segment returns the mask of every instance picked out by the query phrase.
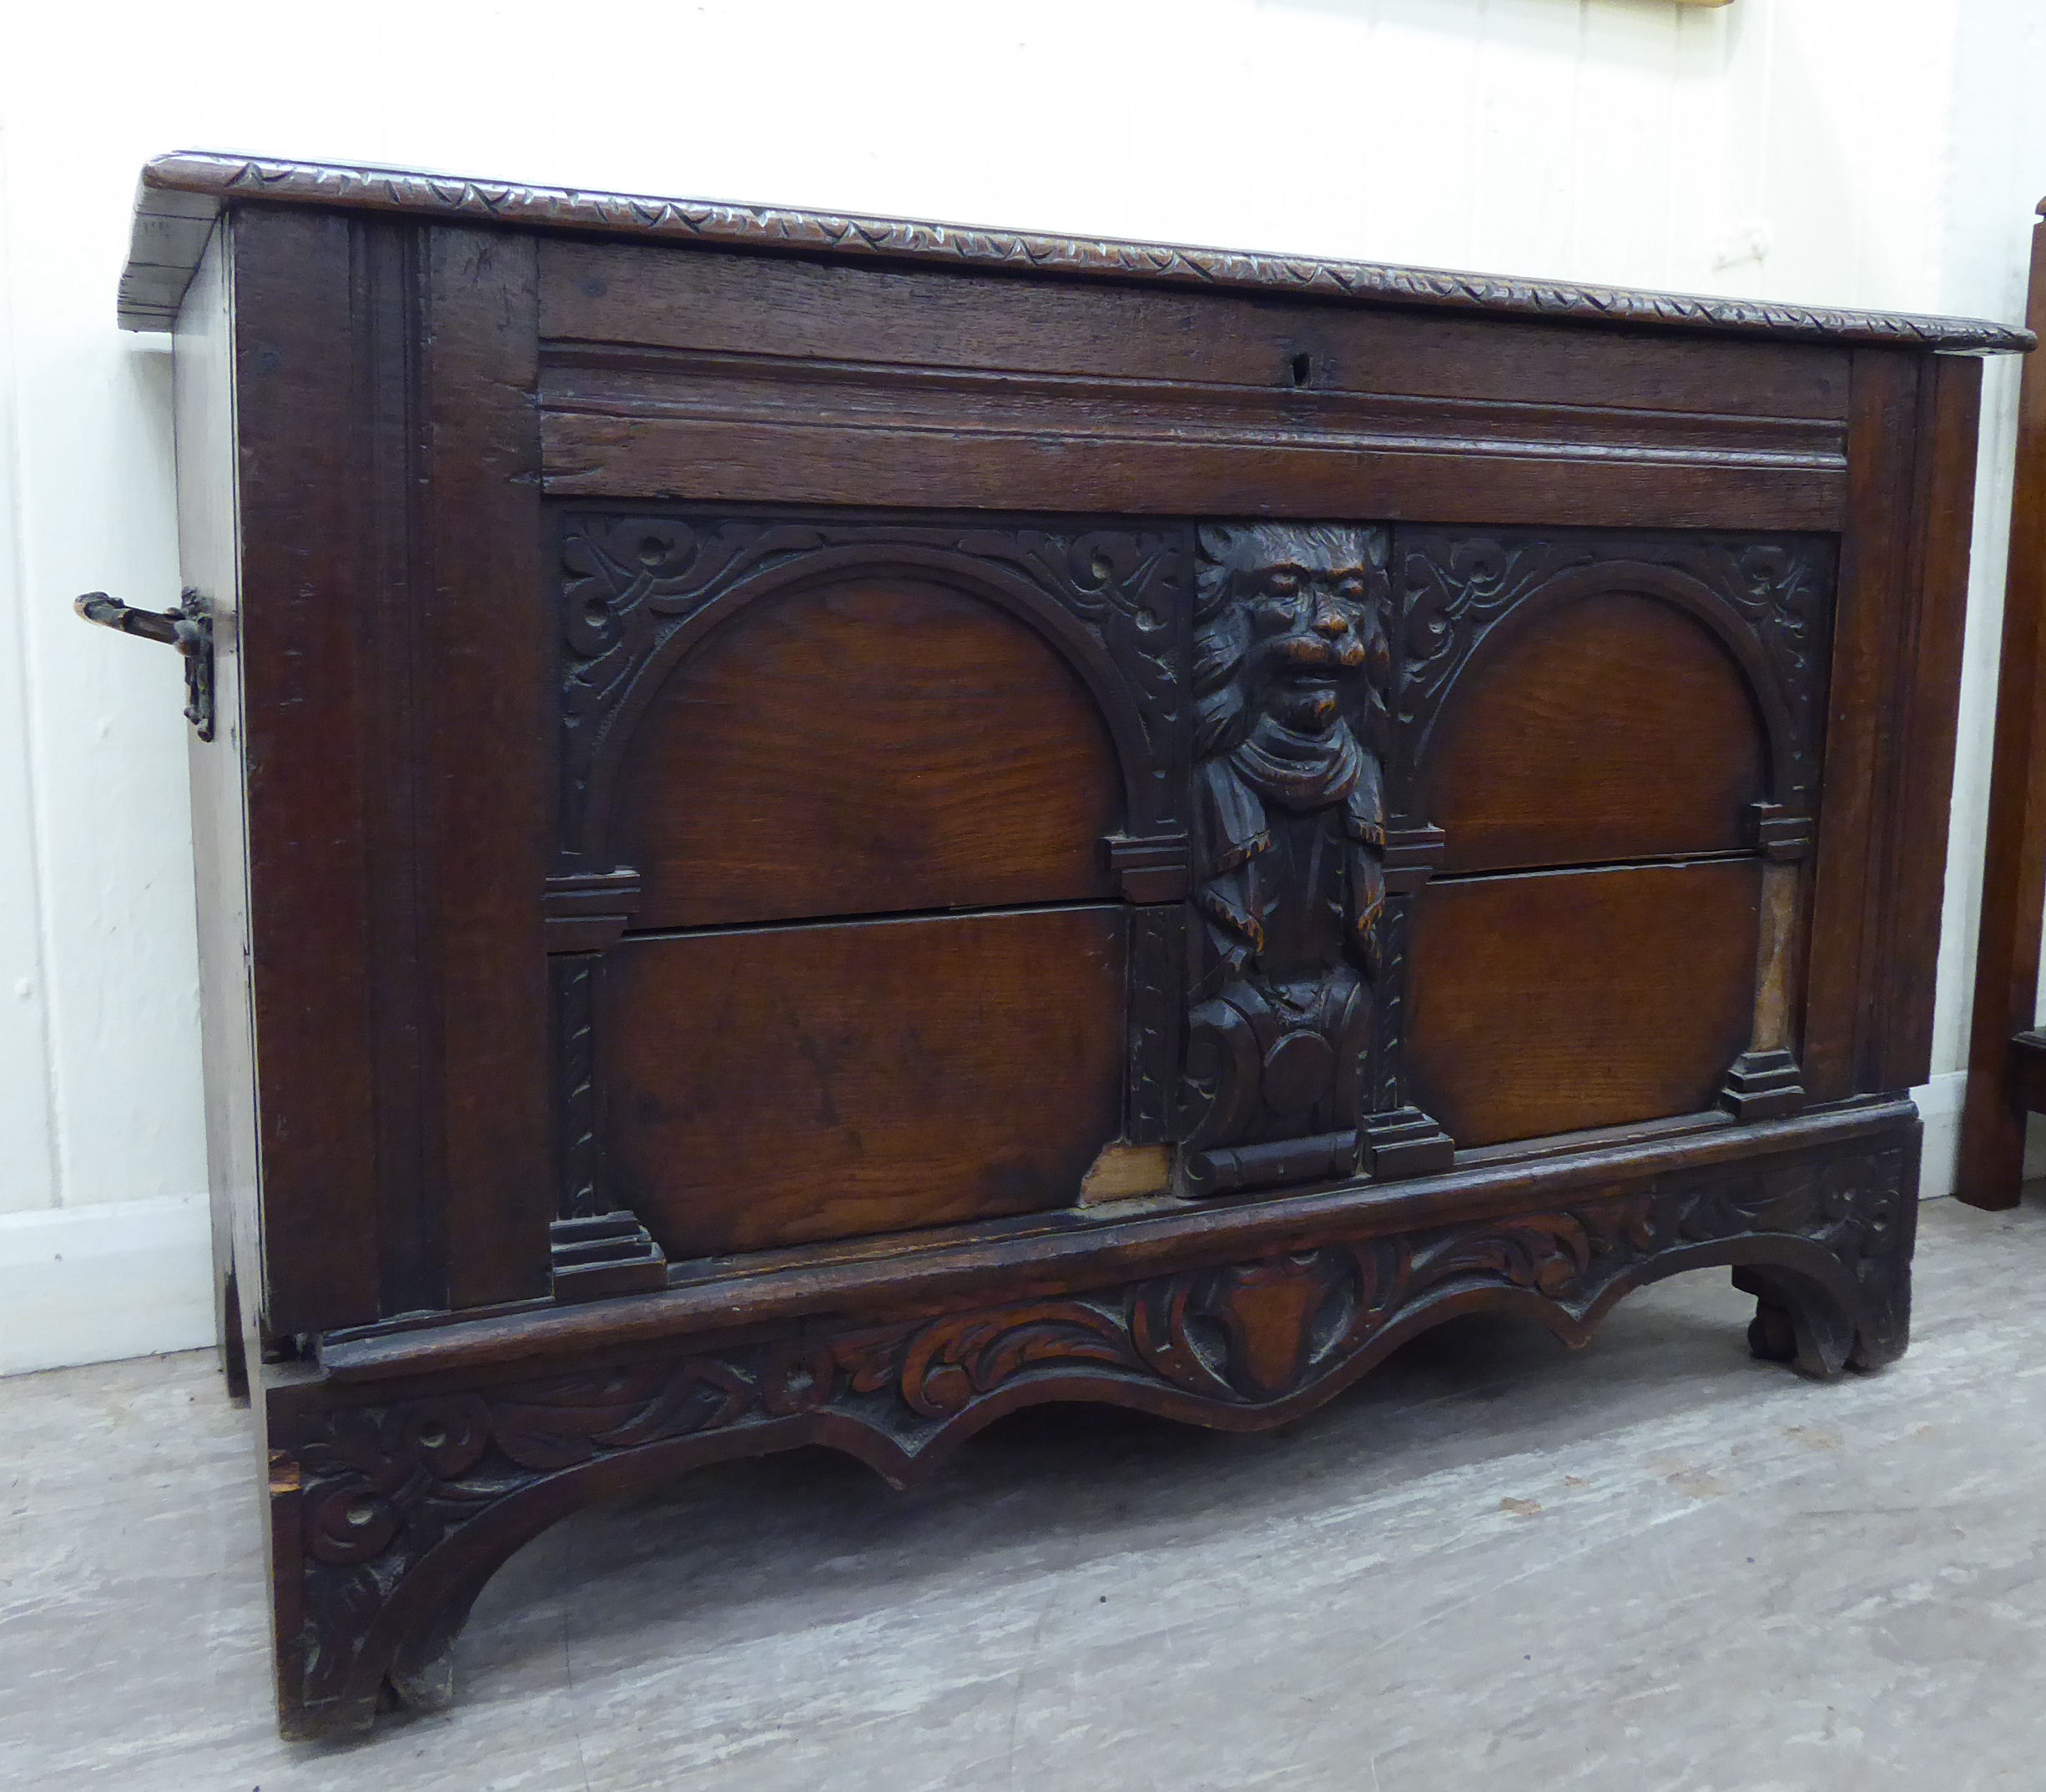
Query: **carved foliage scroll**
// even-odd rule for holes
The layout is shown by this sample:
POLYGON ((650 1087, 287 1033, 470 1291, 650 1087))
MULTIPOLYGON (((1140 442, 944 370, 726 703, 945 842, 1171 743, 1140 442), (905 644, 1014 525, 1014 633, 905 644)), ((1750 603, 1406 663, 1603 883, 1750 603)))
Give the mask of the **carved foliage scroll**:
POLYGON ((1514 610, 1565 576, 1609 571, 1613 589, 1624 589, 1629 565, 1667 572, 1692 583, 1731 631, 1743 632, 1755 645, 1781 727, 1774 803, 1792 814, 1810 815, 1817 800, 1835 550, 1824 537, 1792 537, 1757 541, 1703 535, 1625 536, 1605 531, 1565 531, 1541 535, 1402 529, 1397 551, 1403 670, 1397 705, 1400 751, 1389 768, 1395 810, 1405 813, 1417 756, 1451 685, 1490 631, 1514 610))
POLYGON ((788 1340, 658 1357, 477 1392, 312 1413, 293 1447, 301 1471, 307 1703, 345 1694, 379 1609, 421 1562, 525 1489, 587 1462, 718 1434, 756 1432, 732 1447, 766 1450, 817 1440, 853 1449, 906 1481, 939 1442, 1029 1399, 1094 1397, 1233 1427, 1281 1422, 1332 1394, 1443 1306, 1533 1300, 1564 1330, 1581 1329, 1611 1294, 1661 1258, 1680 1267, 1699 1253, 1823 1276, 1843 1348, 1872 1366, 1902 1352, 1907 1325, 1910 1147, 1882 1140, 1680 1174, 1543 1210, 1157 1276, 1096 1292, 1050 1296, 788 1340))
POLYGON ((606 869, 602 795, 610 761, 628 748, 629 718, 635 692, 677 632, 761 583, 855 564, 864 569, 900 568, 1039 602, 1071 617, 1094 641, 1111 722, 1125 715, 1134 726, 1119 734, 1131 801, 1126 831, 1140 843, 1177 837, 1182 830, 1180 668, 1185 642, 1186 532, 1178 529, 986 528, 831 521, 813 522, 570 511, 561 521, 563 581, 562 847, 577 869, 606 869))

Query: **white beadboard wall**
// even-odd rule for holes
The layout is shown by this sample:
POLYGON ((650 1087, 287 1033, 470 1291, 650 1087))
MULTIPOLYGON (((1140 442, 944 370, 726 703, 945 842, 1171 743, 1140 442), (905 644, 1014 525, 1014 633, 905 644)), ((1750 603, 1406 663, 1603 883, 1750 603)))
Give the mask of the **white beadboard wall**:
MULTIPOLYGON (((159 605, 178 591, 166 342, 116 332, 112 308, 136 168, 150 154, 189 145, 421 165, 481 174, 1874 306, 2021 316, 2027 225, 2046 179, 2046 9, 2035 0, 1742 0, 1714 9, 1646 0, 620 0, 579 10, 522 1, 365 0, 342 10, 224 3, 181 14, 119 1, 12 10, 0 63, 0 1372, 196 1345, 208 1340, 204 1164, 180 680, 171 654, 80 626, 68 599, 93 587, 159 605)), ((1938 1007, 1928 1193, 1949 1176, 1971 964, 2016 385, 2009 363, 1992 367, 1938 1007)))

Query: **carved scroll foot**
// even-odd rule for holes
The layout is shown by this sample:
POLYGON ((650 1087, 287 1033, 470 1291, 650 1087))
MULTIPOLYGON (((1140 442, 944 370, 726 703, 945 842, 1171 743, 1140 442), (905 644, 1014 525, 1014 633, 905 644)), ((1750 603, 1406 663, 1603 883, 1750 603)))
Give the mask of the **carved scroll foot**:
POLYGON ((387 1677, 387 1686, 398 1704, 408 1709, 422 1711, 442 1710, 452 1703, 454 1694, 453 1650, 456 1630, 441 1635, 437 1630, 434 1638, 401 1654, 387 1677))
POLYGON ((1757 1311, 1746 1332, 1751 1352, 1761 1360, 1789 1363, 1801 1374, 1818 1381, 1836 1378, 1846 1368, 1854 1347, 1855 1329, 1833 1303, 1781 1277, 1753 1269, 1736 1269, 1732 1277, 1735 1286, 1757 1297, 1757 1311))
MULTIPOLYGON (((1757 1311, 1747 1331, 1750 1348, 1759 1359, 1789 1363, 1800 1373, 1816 1379, 1832 1379, 1847 1369, 1876 1370, 1900 1357, 1908 1344, 1912 1256, 1916 1221, 1915 1148, 1893 1181, 1855 1201, 1852 1224, 1836 1223, 1818 1234, 1831 1254, 1812 1268, 1766 1263, 1745 1264, 1733 1268, 1733 1285, 1757 1299, 1757 1311)), ((1822 1214, 1849 1211, 1845 1191, 1837 1182, 1821 1187, 1822 1214)))

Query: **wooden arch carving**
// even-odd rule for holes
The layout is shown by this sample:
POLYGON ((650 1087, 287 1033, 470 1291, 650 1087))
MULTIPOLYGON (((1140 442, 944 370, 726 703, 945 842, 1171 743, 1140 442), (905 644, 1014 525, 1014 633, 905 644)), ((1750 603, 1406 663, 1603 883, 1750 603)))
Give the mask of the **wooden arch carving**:
POLYGON ((1414 742, 1409 763, 1416 776, 1425 765, 1443 717, 1453 709, 1459 689, 1471 681, 1474 667, 1482 668, 1510 648, 1539 623, 1564 608, 1595 596, 1633 595, 1669 602, 1702 625, 1738 666, 1761 722, 1767 752, 1771 796, 1781 802, 1792 782, 1796 735, 1782 685, 1749 619, 1711 585, 1677 568, 1640 560, 1610 560, 1560 571, 1520 595, 1475 635, 1436 693, 1414 742))
MULTIPOLYGON (((678 621, 653 636, 612 697, 589 751, 586 785, 567 845, 592 868, 609 865, 609 838, 634 733, 663 684, 719 630, 764 604, 868 573, 910 577, 975 598, 1027 627, 1056 652, 1091 697, 1113 748, 1121 781, 1125 826, 1131 834, 1150 835, 1177 827, 1177 795, 1167 772, 1172 752, 1156 702, 1118 667, 1105 638, 1121 620, 1132 631, 1158 635, 1159 687, 1172 682, 1167 639, 1179 625, 1170 604, 1146 605, 1134 591, 1121 602, 1114 589, 1089 591, 1076 583, 1063 590, 1046 568, 970 550, 955 532, 848 527, 837 530, 779 530, 775 534, 808 536, 808 545, 740 557, 727 576, 714 576, 679 607, 678 621)), ((989 531, 972 546, 1025 545, 1019 532, 989 531)), ((1149 558, 1171 557, 1175 544, 1155 546, 1149 558)))

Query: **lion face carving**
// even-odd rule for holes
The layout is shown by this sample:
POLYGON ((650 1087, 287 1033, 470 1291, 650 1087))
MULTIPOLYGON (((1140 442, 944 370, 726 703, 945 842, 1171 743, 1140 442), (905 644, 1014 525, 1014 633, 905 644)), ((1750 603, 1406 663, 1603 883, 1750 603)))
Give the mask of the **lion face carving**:
POLYGON ((1250 525, 1201 529, 1196 644, 1197 756, 1227 755, 1247 783, 1290 808, 1313 807, 1342 799, 1360 775, 1363 751, 1353 732, 1381 705, 1389 662, 1381 611, 1387 585, 1385 537, 1381 531, 1331 526, 1250 525))

